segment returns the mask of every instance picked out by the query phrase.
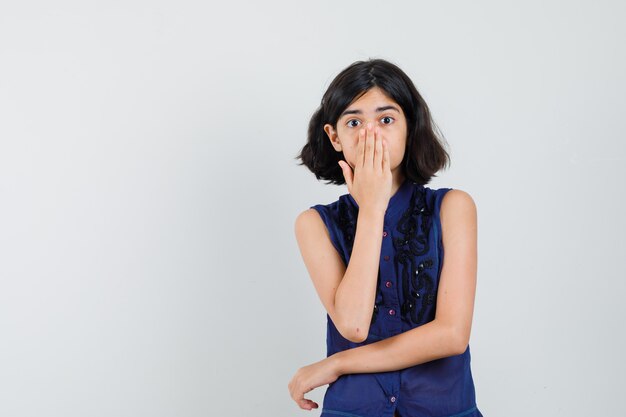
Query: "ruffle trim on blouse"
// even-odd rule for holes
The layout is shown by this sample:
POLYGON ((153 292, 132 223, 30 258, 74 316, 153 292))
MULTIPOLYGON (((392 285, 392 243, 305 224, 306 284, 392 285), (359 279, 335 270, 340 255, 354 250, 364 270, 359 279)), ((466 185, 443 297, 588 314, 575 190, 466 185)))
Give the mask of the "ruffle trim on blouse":
MULTIPOLYGON (((437 291, 435 278, 438 272, 434 268, 435 260, 428 256, 430 249, 429 237, 433 226, 433 213, 426 201, 426 190, 422 187, 415 187, 408 204, 397 223, 396 228, 398 236, 393 238, 392 242, 396 252, 394 261, 401 266, 401 287, 403 298, 401 313, 407 320, 415 325, 420 325, 431 321, 434 317, 434 311, 436 307, 437 291)), ((356 228, 358 209, 349 204, 347 200, 338 200, 338 224, 345 239, 346 249, 348 253, 352 252, 356 228)), ((373 326, 379 313, 379 306, 383 301, 381 290, 379 269, 377 281, 375 301, 371 322, 373 326)))

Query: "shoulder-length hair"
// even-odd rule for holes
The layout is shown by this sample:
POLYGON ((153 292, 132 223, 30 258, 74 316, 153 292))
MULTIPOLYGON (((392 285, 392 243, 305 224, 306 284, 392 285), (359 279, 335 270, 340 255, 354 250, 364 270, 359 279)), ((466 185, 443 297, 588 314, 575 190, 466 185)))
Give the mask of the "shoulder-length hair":
POLYGON ((346 184, 338 161, 344 159, 343 152, 337 152, 332 146, 324 129, 324 124, 331 124, 335 130, 340 114, 354 101, 374 87, 379 87, 392 99, 401 106, 407 121, 407 141, 402 166, 404 176, 421 185, 428 184, 437 171, 450 165, 450 157, 439 138, 440 133, 432 119, 428 107, 411 80, 398 66, 382 59, 371 59, 367 61, 357 61, 346 68, 335 77, 324 94, 320 105, 311 117, 308 128, 308 140, 296 158, 302 161, 297 165, 304 165, 315 174, 317 179, 328 180, 327 184, 346 184))

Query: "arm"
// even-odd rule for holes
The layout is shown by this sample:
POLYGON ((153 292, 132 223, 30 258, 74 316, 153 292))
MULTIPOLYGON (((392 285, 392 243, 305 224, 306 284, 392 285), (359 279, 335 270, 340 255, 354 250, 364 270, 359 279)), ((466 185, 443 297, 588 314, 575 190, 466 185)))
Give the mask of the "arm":
POLYGON ((355 236, 351 257, 347 268, 331 241, 325 225, 318 213, 313 209, 308 209, 297 217, 295 225, 296 238, 305 264, 324 307, 342 336, 354 342, 362 342, 367 338, 374 305, 380 254, 382 245, 382 233, 384 222, 384 211, 364 210, 359 211, 355 236))
POLYGON ((340 352, 328 358, 336 372, 341 374, 383 372, 397 370, 445 357, 463 353, 469 343, 475 295, 477 267, 477 218, 475 205, 470 195, 460 190, 449 190, 443 198, 441 210, 442 236, 445 256, 438 290, 435 320, 403 333, 378 342, 340 352))
POLYGON ((335 293, 335 313, 342 318, 343 328, 349 339, 355 342, 363 342, 367 337, 372 317, 376 293, 377 280, 382 243, 382 236, 385 212, 379 212, 360 210, 358 214, 354 243, 349 263, 346 272, 335 293))

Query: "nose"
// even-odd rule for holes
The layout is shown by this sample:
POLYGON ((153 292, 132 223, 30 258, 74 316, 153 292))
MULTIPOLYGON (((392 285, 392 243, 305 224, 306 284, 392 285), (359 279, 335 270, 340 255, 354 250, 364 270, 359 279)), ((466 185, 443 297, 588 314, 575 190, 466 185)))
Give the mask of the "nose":
POLYGON ((367 121, 362 125, 361 130, 362 130, 367 133, 368 129, 368 126, 371 126, 372 130, 372 132, 375 132, 377 128, 377 126, 376 121, 367 121))

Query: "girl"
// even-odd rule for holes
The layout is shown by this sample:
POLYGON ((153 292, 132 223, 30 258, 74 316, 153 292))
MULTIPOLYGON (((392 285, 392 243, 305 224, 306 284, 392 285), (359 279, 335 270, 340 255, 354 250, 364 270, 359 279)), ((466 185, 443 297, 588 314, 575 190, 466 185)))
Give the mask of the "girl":
POLYGON ((428 107, 407 75, 395 65, 379 58, 354 63, 340 73, 331 83, 309 124, 308 141, 298 157, 317 177, 335 184, 346 184, 349 192, 328 205, 315 205, 298 216, 295 223, 295 233, 304 262, 327 314, 327 358, 299 369, 288 385, 291 397, 303 409, 318 408, 318 404, 303 396, 312 389, 327 384, 321 417, 368 417, 483 417, 477 406, 470 364, 469 342, 475 296, 477 265, 477 216, 474 201, 467 192, 451 188, 431 189, 425 186, 438 171, 449 163, 449 156, 435 134, 428 107))

